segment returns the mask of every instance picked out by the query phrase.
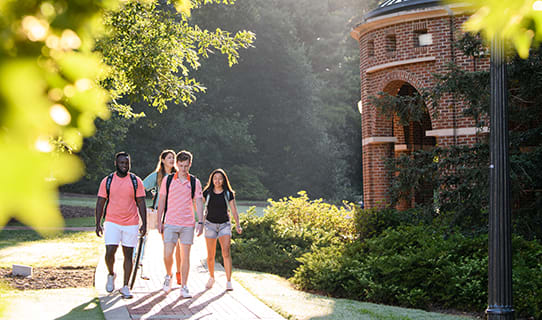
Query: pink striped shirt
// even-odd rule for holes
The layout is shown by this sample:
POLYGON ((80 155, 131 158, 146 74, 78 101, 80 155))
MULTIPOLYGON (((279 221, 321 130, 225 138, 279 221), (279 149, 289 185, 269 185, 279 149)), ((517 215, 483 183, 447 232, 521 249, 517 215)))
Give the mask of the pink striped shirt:
MULTIPOLYGON (((169 189, 169 195, 167 201, 167 209, 165 221, 165 224, 180 226, 195 226, 194 209, 193 202, 191 198, 191 186, 189 177, 182 182, 178 177, 178 172, 174 176, 169 189)), ((194 199, 203 198, 201 182, 196 177, 196 184, 194 196, 194 199)), ((163 179, 160 189, 160 197, 166 197, 167 190, 167 179, 163 179)))

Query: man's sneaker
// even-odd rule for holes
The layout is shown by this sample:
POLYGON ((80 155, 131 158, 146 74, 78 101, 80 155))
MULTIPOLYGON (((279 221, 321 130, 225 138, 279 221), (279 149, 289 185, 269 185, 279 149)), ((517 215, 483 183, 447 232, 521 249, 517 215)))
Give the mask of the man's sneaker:
POLYGON ((232 291, 233 289, 233 287, 231 281, 227 281, 226 286, 226 291, 232 291))
POLYGON ((108 274, 107 277, 106 287, 106 291, 109 293, 113 292, 114 288, 114 284, 116 276, 116 274, 110 275, 112 274, 108 274))
POLYGON ((215 281, 216 280, 212 277, 210 277, 205 287, 208 289, 212 288, 213 285, 215 281))
POLYGON ((171 290, 171 276, 166 274, 164 283, 163 288, 163 290, 165 293, 169 293, 171 290))
POLYGON ((122 298, 126 299, 130 299, 134 297, 133 296, 130 291, 128 286, 124 285, 119 291, 122 296, 122 298))
POLYGON ((181 274, 180 272, 176 272, 176 280, 178 285, 181 285, 181 274))
POLYGON ((189 292, 188 288, 185 286, 184 285, 181 289, 181 294, 183 298, 191 298, 192 296, 189 292))

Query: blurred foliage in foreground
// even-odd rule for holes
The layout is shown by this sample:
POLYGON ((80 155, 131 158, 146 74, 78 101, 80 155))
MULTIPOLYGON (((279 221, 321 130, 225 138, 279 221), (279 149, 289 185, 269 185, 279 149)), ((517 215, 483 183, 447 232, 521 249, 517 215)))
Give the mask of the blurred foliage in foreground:
POLYGON ((496 36, 500 36, 504 40, 512 44, 520 57, 524 59, 528 57, 530 48, 533 44, 537 46, 542 39, 542 0, 516 0, 512 1, 492 0, 473 0, 461 1, 451 0, 450 2, 458 2, 472 5, 475 10, 475 12, 465 24, 464 27, 466 31, 479 32, 488 40, 492 39, 496 36))
POLYGON ((219 29, 214 32, 187 26, 191 10, 205 4, 219 3, 232 4, 234 0, 153 0, 139 1, 95 0, 80 1, 9 0, 0 2, 0 148, 2 171, 0 175, 0 227, 13 217, 42 233, 63 224, 57 203, 57 189, 59 185, 76 181, 83 174, 83 164, 73 153, 81 150, 83 138, 95 134, 95 118, 108 119, 112 110, 126 116, 131 116, 129 107, 114 103, 109 105, 110 98, 132 98, 150 102, 152 106, 162 110, 167 102, 178 97, 185 103, 192 103, 197 82, 188 78, 189 70, 198 68, 198 56, 206 57, 211 47, 228 56, 229 65, 237 63, 238 49, 249 47, 254 37, 252 33, 245 31, 232 35, 219 29), (187 31, 159 34, 153 34, 153 39, 144 39, 155 26, 162 27, 167 23, 175 31, 187 31), (163 14, 168 10, 167 18, 157 22, 151 13, 160 3, 163 14), (134 84, 130 71, 143 63, 151 63, 147 72, 136 68, 135 73, 140 76, 134 84), (127 43, 118 40, 132 25, 144 27, 131 29, 132 38, 127 43), (120 61, 126 52, 135 52, 130 61, 120 61), (132 13, 131 17, 115 20, 123 12, 132 13), (152 69, 167 77, 158 80, 152 69), (101 47, 95 48, 95 39, 102 39, 101 47), (151 49, 167 46, 169 51, 151 49))

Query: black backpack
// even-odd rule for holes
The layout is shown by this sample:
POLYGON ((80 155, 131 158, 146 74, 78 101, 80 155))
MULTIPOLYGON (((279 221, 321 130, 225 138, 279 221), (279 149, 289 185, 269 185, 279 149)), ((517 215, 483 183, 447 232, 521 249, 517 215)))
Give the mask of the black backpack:
MULTIPOLYGON (((113 177, 115 173, 115 171, 107 176, 106 185, 106 190, 107 196, 106 203, 104 207, 103 220, 105 220, 105 218, 109 201, 110 195, 110 189, 113 177)), ((134 199, 137 203, 136 191, 137 193, 138 182, 136 176, 130 172, 130 176, 134 190, 134 199)))
MULTIPOLYGON (((169 191, 170 186, 174 176, 174 174, 170 174, 167 178, 166 185, 166 195, 164 213, 162 219, 162 225, 165 221, 165 217, 166 217, 168 201, 169 191)), ((196 177, 190 174, 191 194, 191 198, 194 199, 195 190, 196 184, 196 177)))

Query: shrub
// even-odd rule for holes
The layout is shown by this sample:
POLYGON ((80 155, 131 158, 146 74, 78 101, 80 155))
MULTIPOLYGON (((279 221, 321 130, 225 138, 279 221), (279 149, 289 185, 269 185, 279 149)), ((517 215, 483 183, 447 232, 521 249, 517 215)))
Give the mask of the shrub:
MULTIPOLYGON (((301 264, 295 271, 292 280, 298 287, 307 290, 315 290, 336 296, 381 303, 421 308, 440 307, 479 312, 487 307, 488 269, 488 240, 487 235, 468 237, 458 232, 450 234, 443 232, 443 228, 436 228, 424 226, 401 226, 397 228, 388 228, 379 235, 363 241, 352 243, 342 247, 331 247, 305 253, 299 260, 301 264)), ((528 241, 516 236, 513 239, 513 291, 514 307, 518 317, 533 317, 539 320, 542 316, 542 302, 539 298, 542 294, 542 247, 537 241, 528 241)))
POLYGON ((277 221, 277 228, 283 230, 288 229, 295 230, 303 234, 309 233, 313 241, 323 246, 334 244, 341 244, 345 242, 351 242, 354 238, 355 233, 354 220, 354 204, 345 203, 340 207, 326 203, 321 199, 314 200, 310 201, 305 191, 299 191, 297 197, 292 196, 276 201, 269 200, 270 205, 265 214, 277 221))
POLYGON ((284 198, 278 201, 269 200, 270 204, 263 217, 257 217, 252 210, 242 217, 243 234, 239 235, 232 243, 233 264, 237 267, 273 273, 286 277, 291 277, 294 271, 301 263, 296 259, 308 252, 330 246, 341 246, 352 241, 354 237, 353 205, 347 204, 343 207, 339 207, 325 203, 321 199, 311 201, 305 192, 300 192, 297 197, 284 198))
POLYGON ((355 226, 356 234, 359 239, 367 239, 381 234, 385 229, 399 226, 399 225, 407 223, 410 216, 408 212, 401 212, 393 208, 389 207, 381 209, 376 208, 366 209, 361 209, 360 207, 356 207, 355 212, 355 226))
POLYGON ((280 275, 284 277, 289 277, 293 274, 293 270, 300 264, 295 259, 309 250, 311 241, 304 237, 287 232, 279 232, 276 227, 276 222, 269 216, 257 217, 253 208, 241 217, 241 224, 243 228, 243 233, 231 241, 231 251, 233 258, 233 262, 235 266, 244 269, 262 271, 280 275))

